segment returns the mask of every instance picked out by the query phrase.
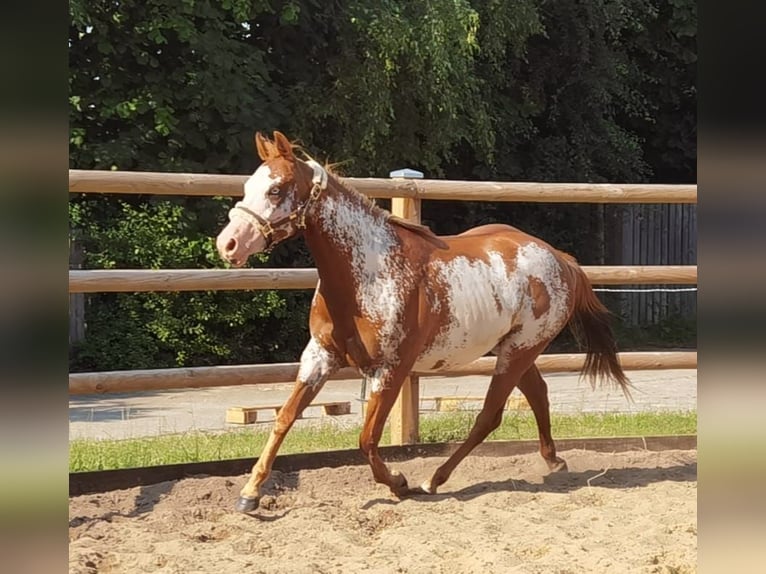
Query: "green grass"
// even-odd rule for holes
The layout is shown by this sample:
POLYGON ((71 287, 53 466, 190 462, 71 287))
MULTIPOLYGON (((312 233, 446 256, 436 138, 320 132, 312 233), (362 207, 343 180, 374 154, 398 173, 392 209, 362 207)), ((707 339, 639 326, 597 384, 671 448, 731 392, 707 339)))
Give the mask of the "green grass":
MULTIPOLYGON (((552 414, 551 423, 554 439, 563 438, 669 435, 687 435, 696 433, 697 415, 693 410, 688 412, 676 412, 620 414, 581 413, 574 415, 552 414)), ((420 427, 422 442, 439 442, 462 441, 468 434, 475 418, 474 413, 464 412, 456 412, 445 416, 421 418, 420 427)), ((505 440, 534 439, 538 437, 536 422, 532 414, 528 412, 512 412, 505 413, 501 426, 490 435, 487 440, 505 440)))
MULTIPOLYGON (((265 443, 270 429, 244 429, 223 433, 204 433, 200 432, 123 440, 74 440, 70 442, 70 472, 101 470, 240 458, 258 457, 265 443)), ((553 438, 672 435, 687 435, 697 433, 697 412, 663 412, 661 413, 552 415, 553 438)), ((341 430, 332 424, 294 427, 288 434, 280 450, 280 454, 337 450, 356 448, 361 426, 341 430)), ((475 419, 476 412, 455 412, 421 417, 420 424, 421 441, 425 443, 460 441, 465 439, 475 419)), ((499 428, 491 434, 488 440, 534 439, 538 436, 534 417, 528 412, 507 412, 499 428)), ((385 433, 381 445, 391 444, 389 436, 385 433)))

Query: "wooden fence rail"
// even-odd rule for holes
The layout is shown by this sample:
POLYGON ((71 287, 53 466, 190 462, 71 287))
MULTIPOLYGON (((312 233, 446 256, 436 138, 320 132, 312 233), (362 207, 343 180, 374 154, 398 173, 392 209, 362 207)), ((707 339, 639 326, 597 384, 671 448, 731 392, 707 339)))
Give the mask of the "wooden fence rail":
MULTIPOLYGON (((203 388, 225 386, 276 384, 294 382, 297 376, 299 363, 264 364, 158 369, 80 373, 69 373, 69 394, 74 395, 166 390, 184 388, 203 388)), ((690 369, 697 368, 697 351, 680 352, 626 352, 620 354, 620 362, 625 370, 690 369)), ((584 364, 584 354, 546 354, 540 356, 536 363, 542 372, 579 372, 584 364)), ((491 375, 496 361, 495 357, 484 357, 465 366, 437 373, 431 371, 413 374, 421 376, 457 377, 471 375, 491 375)), ((336 373, 330 380, 342 380, 361 379, 354 368, 344 368, 336 373)))
MULTIPOLYGON (((162 270, 69 270, 69 293, 121 292, 241 290, 278 289, 314 289, 318 279, 315 268, 301 269, 217 269, 195 270, 190 269, 162 270)), ((642 284, 697 284, 697 265, 683 266, 582 266, 594 285, 642 284)))
MULTIPOLYGON (((461 181, 418 179, 340 178, 368 197, 385 199, 400 198, 436 200, 450 200, 576 203, 697 203, 697 185, 565 183, 461 181)), ((69 170, 69 191, 73 193, 108 193, 199 196, 243 196, 243 184, 249 176, 235 175, 69 170)))

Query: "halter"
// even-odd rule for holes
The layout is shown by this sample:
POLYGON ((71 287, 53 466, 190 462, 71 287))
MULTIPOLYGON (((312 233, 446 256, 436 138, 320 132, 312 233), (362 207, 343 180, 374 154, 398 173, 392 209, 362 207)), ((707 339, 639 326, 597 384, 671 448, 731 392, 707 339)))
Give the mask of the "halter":
POLYGON ((266 246, 264 250, 267 254, 279 243, 290 237, 289 228, 292 224, 297 229, 306 229, 305 219, 311 208, 319 197, 322 191, 326 189, 328 180, 327 172, 315 161, 310 160, 306 162, 313 169, 312 188, 307 199, 299 204, 292 212, 275 220, 270 222, 238 201, 229 212, 229 219, 234 215, 242 217, 262 233, 266 240, 266 246), (288 231, 283 236, 275 239, 275 233, 288 231))

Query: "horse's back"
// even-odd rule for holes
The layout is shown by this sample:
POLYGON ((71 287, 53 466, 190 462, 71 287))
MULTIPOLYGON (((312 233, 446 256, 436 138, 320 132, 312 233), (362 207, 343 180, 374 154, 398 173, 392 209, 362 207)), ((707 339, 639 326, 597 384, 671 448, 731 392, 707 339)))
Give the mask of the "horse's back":
POLYGON ((493 258, 501 257, 509 274, 519 273, 526 276, 546 275, 550 277, 556 277, 563 282, 573 285, 577 280, 579 265, 574 257, 555 248, 545 241, 510 225, 494 223, 471 228, 457 235, 442 237, 448 246, 447 250, 435 250, 431 256, 431 265, 441 266, 456 259, 467 258, 471 260, 488 262, 493 258))
POLYGON ((455 236, 455 237, 459 237, 483 235, 493 235, 504 234, 519 235, 517 234, 526 235, 522 231, 508 224, 492 223, 494 224, 487 224, 469 229, 455 236))
POLYGON ((448 244, 456 240, 460 240, 468 237, 491 236, 514 236, 519 234, 526 235, 524 232, 510 225, 497 223, 492 223, 479 226, 468 229, 460 233, 451 235, 443 235, 437 236, 448 244))
POLYGON ((563 256, 564 261, 572 258, 554 248, 544 241, 510 225, 495 223, 475 227, 456 235, 446 236, 439 236, 448 246, 448 250, 436 251, 433 256, 437 259, 445 260, 462 255, 473 257, 479 257, 491 251, 500 253, 507 257, 515 258, 518 248, 530 243, 535 243, 540 247, 553 253, 556 257, 563 256))

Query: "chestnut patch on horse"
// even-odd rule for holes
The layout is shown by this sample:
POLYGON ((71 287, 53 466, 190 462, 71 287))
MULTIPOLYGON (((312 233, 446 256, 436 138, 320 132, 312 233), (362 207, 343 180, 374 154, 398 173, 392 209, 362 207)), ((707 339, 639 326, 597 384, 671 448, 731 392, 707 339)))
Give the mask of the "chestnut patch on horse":
POLYGON ((529 277, 529 284, 530 290, 533 300, 533 306, 532 310, 534 318, 538 319, 550 310, 550 296, 545 284, 541 280, 536 277, 529 277))

